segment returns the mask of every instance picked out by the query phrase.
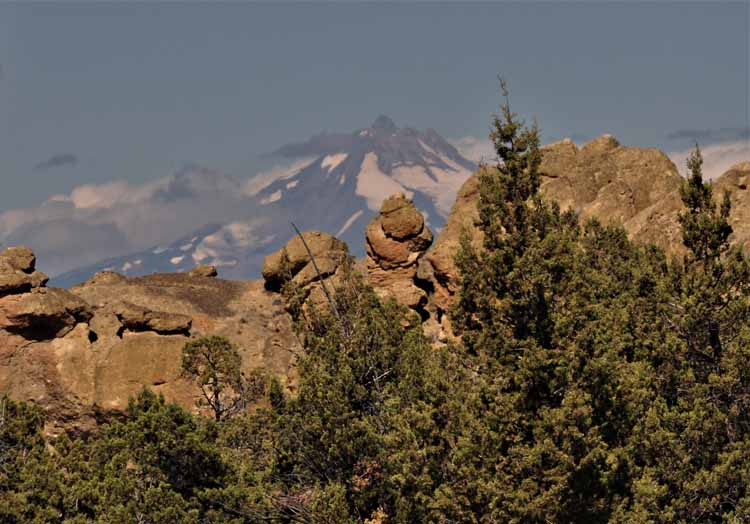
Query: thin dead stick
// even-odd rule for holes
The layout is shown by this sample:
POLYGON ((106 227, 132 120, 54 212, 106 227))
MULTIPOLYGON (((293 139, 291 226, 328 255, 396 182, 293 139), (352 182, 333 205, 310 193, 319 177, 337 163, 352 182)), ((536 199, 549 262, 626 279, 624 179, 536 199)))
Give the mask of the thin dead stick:
POLYGON ((302 242, 312 263, 315 270, 323 291, 335 315, 343 325, 342 317, 339 313, 332 295, 330 294, 324 281, 315 259, 308 245, 300 231, 292 221, 291 225, 302 242))

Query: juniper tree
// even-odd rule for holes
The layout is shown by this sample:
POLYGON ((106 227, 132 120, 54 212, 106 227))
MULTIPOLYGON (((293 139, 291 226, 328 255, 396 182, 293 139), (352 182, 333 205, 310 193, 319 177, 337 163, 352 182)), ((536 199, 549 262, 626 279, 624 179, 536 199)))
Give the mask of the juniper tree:
POLYGON ((652 401, 645 417, 636 422, 631 443, 641 467, 632 472, 632 501, 627 512, 618 519, 623 522, 688 522, 715 523, 744 522, 750 518, 750 456, 748 445, 750 441, 750 266, 739 248, 731 245, 730 196, 726 192, 718 205, 715 199, 712 185, 703 179, 701 151, 697 146, 687 161, 689 174, 680 191, 685 210, 679 215, 686 255, 671 264, 669 278, 664 280, 669 306, 661 312, 667 319, 666 337, 676 339, 659 352, 658 358, 650 361, 659 377, 653 384, 652 401))
POLYGON ((457 258, 461 287, 453 318, 469 351, 499 354, 498 344, 510 339, 521 341, 531 339, 546 347, 550 344, 548 283, 536 264, 540 246, 552 224, 561 222, 562 218, 556 206, 548 204, 539 197, 541 157, 539 131, 536 125, 528 127, 511 111, 505 82, 500 82, 504 100, 500 114, 493 117, 491 136, 498 158, 497 166, 480 166, 479 176, 478 229, 483 233, 483 247, 478 251, 474 249, 468 236, 464 235, 457 258))
POLYGON ((703 374, 720 360, 723 349, 727 342, 737 336, 741 327, 750 319, 750 305, 747 300, 750 293, 750 269, 740 249, 730 245, 730 237, 733 231, 729 221, 731 206, 730 194, 725 191, 720 206, 715 203, 712 185, 703 180, 702 167, 703 161, 698 145, 687 160, 689 175, 679 190, 685 209, 679 216, 683 234, 683 242, 688 251, 682 264, 675 264, 675 291, 678 297, 677 306, 678 319, 675 325, 686 340, 689 356, 693 359, 700 361, 699 372, 703 374))
POLYGON ((556 204, 547 202, 540 193, 541 155, 537 126, 526 127, 511 110, 504 84, 501 113, 493 121, 492 139, 499 159, 496 166, 482 166, 479 178, 479 217, 476 224, 484 239, 481 248, 476 249, 465 236, 456 261, 462 282, 453 319, 466 350, 466 361, 476 374, 475 387, 465 406, 473 415, 454 457, 463 463, 454 481, 443 487, 446 513, 457 522, 607 522, 622 500, 627 500, 628 445, 634 421, 643 416, 646 407, 630 401, 617 392, 635 387, 649 389, 655 377, 649 367, 636 360, 651 357, 665 322, 660 318, 659 285, 664 270, 663 258, 631 244, 622 229, 592 222, 581 228, 574 212, 561 212, 556 204))
POLYGON ((259 395, 262 385, 258 376, 246 377, 241 370, 242 360, 236 347, 225 337, 215 335, 203 337, 187 343, 183 349, 181 366, 184 375, 195 381, 200 389, 202 397, 198 402, 198 406, 210 409, 216 421, 220 421, 245 410, 253 399, 259 395))

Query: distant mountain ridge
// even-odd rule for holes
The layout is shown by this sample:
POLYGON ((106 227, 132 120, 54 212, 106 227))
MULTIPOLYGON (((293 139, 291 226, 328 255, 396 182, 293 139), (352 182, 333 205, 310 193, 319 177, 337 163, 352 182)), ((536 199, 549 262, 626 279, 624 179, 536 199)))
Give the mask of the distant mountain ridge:
POLYGON ((409 127, 399 128, 390 118, 381 115, 368 127, 349 133, 321 133, 304 142, 286 145, 272 153, 273 157, 294 165, 267 178, 251 179, 244 183, 206 169, 196 169, 172 180, 153 194, 164 202, 189 197, 200 207, 202 194, 220 195, 238 209, 224 221, 212 221, 175 240, 82 266, 52 278, 53 285, 66 287, 79 283, 101 270, 114 270, 130 277, 159 272, 185 271, 200 263, 215 265, 224 278, 258 278, 263 257, 285 243, 292 236, 291 221, 302 229, 329 231, 349 243, 355 255, 364 255, 362 240, 366 225, 377 213, 383 200, 392 194, 402 192, 423 212, 430 227, 437 232, 444 226, 459 188, 478 167, 433 129, 422 131, 409 127))

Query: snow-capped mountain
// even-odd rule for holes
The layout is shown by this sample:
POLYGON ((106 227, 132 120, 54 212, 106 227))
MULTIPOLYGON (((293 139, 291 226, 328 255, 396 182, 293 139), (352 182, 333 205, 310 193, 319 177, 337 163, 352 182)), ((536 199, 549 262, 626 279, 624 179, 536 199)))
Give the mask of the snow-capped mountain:
POLYGON ((370 127, 348 134, 321 134, 304 143, 285 146, 278 150, 277 154, 286 158, 314 158, 301 169, 270 184, 258 193, 263 204, 276 203, 291 216, 297 216, 301 227, 322 229, 357 244, 361 243, 363 228, 387 196, 400 191, 412 198, 434 228, 441 228, 449 212, 457 191, 476 166, 464 157, 434 130, 421 132, 411 128, 398 128, 388 117, 380 116, 370 127))
MULTIPOLYGON (((389 118, 380 115, 371 126, 348 133, 323 133, 301 143, 288 144, 271 155, 288 166, 258 175, 242 183, 207 170, 199 172, 208 180, 191 180, 190 196, 200 195, 204 187, 211 194, 231 194, 232 212, 228 219, 217 223, 213 213, 211 223, 177 239, 123 256, 112 258, 68 272, 52 280, 55 285, 70 285, 84 280, 97 271, 108 269, 131 276, 163 271, 184 271, 198 264, 216 264, 221 276, 231 278, 255 278, 259 276, 264 256, 283 245, 292 235, 291 221, 303 230, 314 229, 328 232, 348 242, 354 255, 364 253, 364 229, 386 197, 397 192, 405 192, 425 215, 431 228, 436 231, 443 226, 459 188, 477 166, 433 130, 420 131, 409 127, 400 128, 389 118)), ((166 195, 180 199, 183 192, 168 189, 158 193, 163 201, 166 195)), ((199 205, 201 198, 193 198, 194 205, 199 205)))

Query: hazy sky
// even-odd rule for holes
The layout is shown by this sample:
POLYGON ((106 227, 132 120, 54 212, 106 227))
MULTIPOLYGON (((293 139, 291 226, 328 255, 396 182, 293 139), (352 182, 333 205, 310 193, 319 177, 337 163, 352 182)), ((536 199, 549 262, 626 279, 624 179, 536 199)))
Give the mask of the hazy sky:
POLYGON ((399 124, 436 128, 445 138, 486 137, 490 115, 498 104, 496 76, 501 72, 510 82, 514 110, 539 120, 546 142, 570 135, 577 141, 609 131, 627 145, 656 146, 669 151, 687 147, 694 137, 704 143, 738 140, 748 124, 748 2, 662 2, 449 3, 295 4, 98 3, 0 4, 0 210, 40 203, 53 193, 67 193, 78 184, 124 179, 136 183, 169 174, 187 163, 197 163, 240 177, 254 174, 258 155, 323 130, 348 131, 367 126, 380 112, 391 116, 399 124))

